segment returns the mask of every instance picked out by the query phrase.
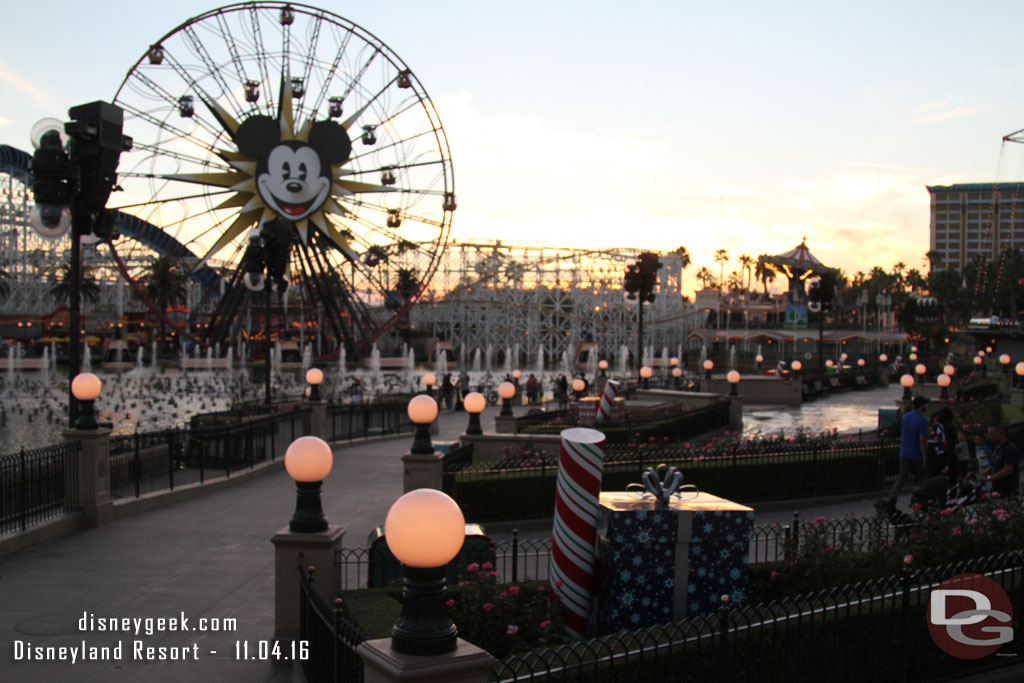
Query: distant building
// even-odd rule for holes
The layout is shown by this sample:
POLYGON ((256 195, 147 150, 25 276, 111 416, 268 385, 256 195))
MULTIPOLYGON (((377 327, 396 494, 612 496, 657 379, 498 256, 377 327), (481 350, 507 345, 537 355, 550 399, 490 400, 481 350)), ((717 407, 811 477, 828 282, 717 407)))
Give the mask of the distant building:
POLYGON ((972 183, 946 186, 927 186, 931 199, 930 222, 930 250, 937 252, 941 260, 935 267, 942 269, 960 269, 981 255, 991 259, 1005 249, 1012 248, 1024 249, 1024 183, 972 183))

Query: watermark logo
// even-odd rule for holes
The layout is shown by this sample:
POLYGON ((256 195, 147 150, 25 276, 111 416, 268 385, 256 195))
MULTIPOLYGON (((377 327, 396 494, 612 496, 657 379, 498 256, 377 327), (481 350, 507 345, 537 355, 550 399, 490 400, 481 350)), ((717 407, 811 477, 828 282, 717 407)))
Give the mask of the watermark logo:
POLYGON ((976 659, 988 656, 1013 639, 1012 608, 1008 594, 994 581, 979 574, 960 574, 947 580, 931 592, 927 612, 927 624, 931 637, 940 648, 952 656, 963 659, 976 659))

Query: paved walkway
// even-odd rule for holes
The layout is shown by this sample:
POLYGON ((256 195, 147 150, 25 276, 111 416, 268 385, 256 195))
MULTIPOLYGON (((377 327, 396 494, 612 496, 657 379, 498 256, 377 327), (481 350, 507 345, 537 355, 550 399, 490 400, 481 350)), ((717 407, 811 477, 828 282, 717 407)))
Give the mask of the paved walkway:
MULTIPOLYGON (((273 637, 273 550, 269 537, 286 525, 294 508, 294 485, 283 469, 228 489, 122 519, 99 529, 82 531, 26 550, 0 562, 0 680, 33 683, 83 681, 144 681, 148 683, 194 681, 242 682, 302 680, 297 670, 275 670, 265 661, 238 660, 235 650, 247 642, 250 656, 260 653, 260 643, 273 637), (82 616, 142 618, 187 617, 189 629, 199 629, 199 619, 237 619, 235 631, 203 632, 110 633, 78 626, 82 616), (83 641, 91 648, 123 643, 122 660, 76 663, 16 660, 16 641, 27 647, 80 646, 83 641), (143 647, 174 648, 196 644, 199 661, 134 661, 133 640, 143 647)), ((323 507, 329 522, 346 526, 345 546, 363 547, 368 533, 382 522, 391 503, 402 493, 400 456, 409 448, 411 436, 336 449, 334 468, 324 484, 323 507)), ((867 498, 832 505, 808 504, 800 511, 805 519, 815 515, 868 514, 874 500, 867 498)), ((441 414, 437 442, 452 441, 465 430, 466 413, 441 414)), ((791 509, 783 505, 758 513, 758 522, 790 519, 791 509)), ((483 417, 485 426, 492 425, 497 408, 488 408, 483 417)))

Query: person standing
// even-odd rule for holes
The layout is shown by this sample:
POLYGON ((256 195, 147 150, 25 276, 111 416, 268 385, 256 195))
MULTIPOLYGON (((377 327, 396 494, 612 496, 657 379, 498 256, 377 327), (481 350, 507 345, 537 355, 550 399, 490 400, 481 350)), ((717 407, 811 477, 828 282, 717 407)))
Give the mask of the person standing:
POLYGON ((538 381, 534 374, 531 373, 526 383, 526 392, 529 405, 535 405, 539 403, 538 398, 538 381))
POLYGON ((909 477, 913 477, 916 481, 927 464, 928 440, 930 430, 928 420, 924 415, 925 397, 918 396, 913 399, 912 408, 903 417, 901 421, 901 444, 899 460, 899 473, 889 496, 887 503, 890 512, 895 510, 896 502, 903 487, 909 477))
POLYGON ((984 482, 991 482, 993 492, 1004 498, 1012 498, 1017 495, 1019 487, 1020 453, 1016 445, 1007 439, 1005 427, 1001 425, 993 425, 988 429, 989 441, 993 444, 994 449, 990 457, 991 466, 978 474, 984 482))

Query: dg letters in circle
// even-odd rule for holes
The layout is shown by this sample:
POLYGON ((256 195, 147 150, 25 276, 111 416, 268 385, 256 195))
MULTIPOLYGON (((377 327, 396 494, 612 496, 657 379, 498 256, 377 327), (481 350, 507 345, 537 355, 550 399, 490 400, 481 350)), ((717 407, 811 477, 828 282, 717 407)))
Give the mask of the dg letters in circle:
POLYGON ((946 581, 930 593, 927 616, 927 626, 933 639, 939 647, 952 656, 965 659, 975 659, 987 656, 1013 640, 1012 609, 1009 598, 1001 586, 989 578, 975 574, 961 574, 946 581))

